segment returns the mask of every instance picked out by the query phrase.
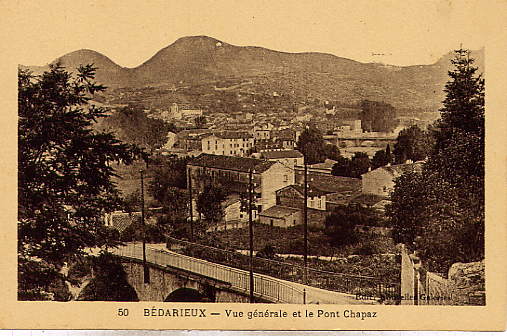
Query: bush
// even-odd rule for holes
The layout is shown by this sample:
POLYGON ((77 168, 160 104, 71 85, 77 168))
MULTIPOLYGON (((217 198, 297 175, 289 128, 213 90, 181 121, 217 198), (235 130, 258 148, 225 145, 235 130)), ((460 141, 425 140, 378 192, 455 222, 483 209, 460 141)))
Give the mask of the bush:
POLYGON ((275 248, 271 245, 268 244, 263 248, 257 252, 256 257, 264 258, 269 259, 274 259, 276 256, 275 248))
POLYGON ((94 259, 93 266, 95 276, 82 291, 78 298, 81 301, 140 301, 135 290, 127 281, 127 275, 118 257, 112 255, 107 253, 103 253, 94 259))
POLYGON ((325 232, 329 237, 333 245, 338 246, 342 246, 352 244, 357 241, 357 235, 355 231, 355 225, 347 220, 342 216, 335 212, 328 216, 325 221, 325 232))

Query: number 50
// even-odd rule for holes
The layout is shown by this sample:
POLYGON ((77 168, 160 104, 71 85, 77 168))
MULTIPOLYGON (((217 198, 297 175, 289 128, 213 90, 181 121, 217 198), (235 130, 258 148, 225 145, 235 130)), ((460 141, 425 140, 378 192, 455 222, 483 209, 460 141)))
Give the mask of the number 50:
POLYGON ((129 314, 129 310, 126 308, 119 308, 118 311, 118 316, 128 316, 129 314))

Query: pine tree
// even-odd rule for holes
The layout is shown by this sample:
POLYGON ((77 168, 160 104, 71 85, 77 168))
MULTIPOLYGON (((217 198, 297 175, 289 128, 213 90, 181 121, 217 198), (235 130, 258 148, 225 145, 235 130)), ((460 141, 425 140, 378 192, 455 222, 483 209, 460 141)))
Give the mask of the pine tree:
POLYGON ((441 117, 434 132, 436 142, 420 177, 410 179, 402 178, 397 181, 394 192, 391 196, 393 204, 386 210, 399 241, 411 244, 415 242, 415 246, 421 253, 423 259, 432 270, 446 272, 452 263, 476 261, 484 257, 484 96, 484 80, 474 66, 467 50, 456 50, 456 57, 451 61, 455 68, 449 72, 450 79, 445 87, 446 96, 441 111, 441 117), (411 226, 409 232, 406 231, 407 225, 411 226))

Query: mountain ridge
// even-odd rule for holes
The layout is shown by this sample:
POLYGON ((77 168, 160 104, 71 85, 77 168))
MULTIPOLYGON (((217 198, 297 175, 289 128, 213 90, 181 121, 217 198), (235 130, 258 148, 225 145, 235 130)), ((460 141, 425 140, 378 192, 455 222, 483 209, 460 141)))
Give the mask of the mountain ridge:
MULTIPOLYGON (((97 68, 96 80, 109 87, 141 87, 149 85, 174 84, 186 83, 191 85, 203 82, 218 81, 231 78, 250 79, 284 94, 298 94, 303 96, 334 100, 338 99, 355 101, 363 99, 382 100, 398 106, 403 105, 429 107, 441 103, 443 86, 447 80, 447 72, 450 68, 449 59, 453 52, 445 54, 432 64, 426 65, 396 66, 379 63, 364 63, 327 53, 313 52, 290 53, 254 46, 238 46, 207 36, 202 35, 181 37, 171 44, 161 49, 141 64, 132 68, 122 67, 103 54, 89 49, 80 49, 57 58, 51 64, 59 62, 65 67, 74 68, 81 64, 93 63, 97 68)), ((479 67, 483 72, 484 49, 471 53, 479 67)), ((23 68, 33 70, 35 74, 47 69, 49 65, 40 67, 19 65, 23 68)))

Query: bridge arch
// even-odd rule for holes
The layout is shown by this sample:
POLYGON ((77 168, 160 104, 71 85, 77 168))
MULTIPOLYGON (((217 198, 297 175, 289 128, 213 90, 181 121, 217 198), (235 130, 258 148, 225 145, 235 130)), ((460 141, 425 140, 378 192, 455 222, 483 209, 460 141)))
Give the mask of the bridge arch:
POLYGON ((193 288, 186 287, 182 287, 175 290, 170 293, 164 300, 164 302, 215 302, 215 297, 214 293, 210 290, 203 292, 193 288))

